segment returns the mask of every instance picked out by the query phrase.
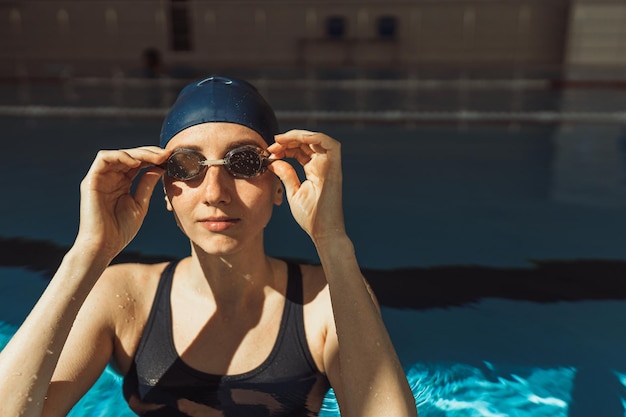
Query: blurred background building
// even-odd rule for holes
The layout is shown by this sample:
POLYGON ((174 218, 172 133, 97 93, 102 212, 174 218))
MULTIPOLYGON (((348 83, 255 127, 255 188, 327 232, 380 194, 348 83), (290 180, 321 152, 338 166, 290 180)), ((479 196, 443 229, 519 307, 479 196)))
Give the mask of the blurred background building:
POLYGON ((439 78, 464 76, 472 78, 537 77, 558 80, 626 80, 626 0, 342 0, 140 0, 0 0, 0 76, 4 78, 37 78, 41 77, 167 75, 179 77, 237 69, 279 77, 326 70, 354 70, 428 78, 435 74, 439 78))

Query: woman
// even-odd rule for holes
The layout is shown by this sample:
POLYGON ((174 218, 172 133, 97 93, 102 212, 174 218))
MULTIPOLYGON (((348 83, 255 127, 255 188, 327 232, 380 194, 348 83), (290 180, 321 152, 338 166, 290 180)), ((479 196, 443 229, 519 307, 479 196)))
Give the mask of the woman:
POLYGON ((280 134, 273 110, 249 83, 231 78, 210 77, 185 87, 165 119, 160 145, 99 153, 81 184, 80 228, 75 242, 28 318, 0 355, 0 416, 63 416, 93 384, 110 360, 124 377, 124 394, 133 412, 147 416, 316 416, 328 387, 333 387, 343 416, 416 416, 415 402, 385 328, 375 300, 361 274, 350 239, 345 233, 341 201, 342 176, 339 143, 324 134, 298 130, 280 134), (112 259, 135 237, 147 212, 151 194, 162 177, 167 207, 191 242, 191 256, 176 262, 156 265, 128 264, 109 266, 112 259), (274 207, 286 197, 296 222, 308 233, 317 249, 322 266, 298 265, 266 256, 262 236, 274 207), (306 178, 302 183, 286 158, 294 158, 303 166, 306 178))

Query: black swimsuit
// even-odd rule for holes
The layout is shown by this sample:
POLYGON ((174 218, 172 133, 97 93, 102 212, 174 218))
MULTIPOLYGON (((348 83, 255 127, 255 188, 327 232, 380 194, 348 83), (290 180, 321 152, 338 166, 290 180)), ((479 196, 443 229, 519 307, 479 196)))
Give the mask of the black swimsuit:
POLYGON ((316 416, 329 386, 327 378, 319 372, 311 356, 304 331, 303 312, 302 276, 298 265, 289 263, 288 268, 288 282, 285 304, 278 336, 269 357, 257 369, 238 375, 213 375, 196 370, 188 365, 178 356, 173 343, 170 297, 173 274, 176 263, 166 266, 159 283, 152 308, 131 367, 124 379, 123 393, 131 408, 139 415, 154 417, 161 416, 172 416, 275 417, 316 416))

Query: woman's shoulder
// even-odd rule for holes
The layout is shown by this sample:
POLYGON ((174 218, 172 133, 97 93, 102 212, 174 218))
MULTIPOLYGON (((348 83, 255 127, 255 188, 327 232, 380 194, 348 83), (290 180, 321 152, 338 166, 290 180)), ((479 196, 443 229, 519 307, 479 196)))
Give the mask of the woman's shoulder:
POLYGON ((103 273, 96 283, 82 307, 79 317, 81 323, 89 323, 88 326, 96 326, 109 335, 114 347, 115 365, 124 373, 129 369, 132 357, 129 353, 135 352, 141 336, 143 328, 148 318, 161 275, 168 262, 151 264, 131 263, 122 263, 109 266, 103 273))
POLYGON ((135 301, 151 301, 163 271, 170 262, 162 262, 153 264, 137 263, 122 263, 109 266, 104 272, 98 281, 92 292, 97 296, 104 297, 110 302, 117 302, 121 300, 128 299, 135 301))
POLYGON ((102 275, 101 280, 106 281, 114 280, 118 283, 117 281, 123 281, 127 282, 153 280, 158 278, 169 262, 162 262, 153 264, 141 263, 122 263, 110 265, 102 275))
POLYGON ((310 263, 302 262, 298 264, 300 268, 303 278, 303 280, 311 282, 311 281, 316 283, 321 284, 326 282, 324 271, 322 265, 310 263))
POLYGON ((318 304, 325 304, 330 301, 330 297, 327 283, 324 271, 321 265, 306 263, 300 263, 299 266, 302 274, 304 301, 305 304, 313 303, 318 304))
POLYGON ((105 271, 102 277, 105 280, 112 280, 120 279, 133 281, 137 280, 141 281, 158 279, 165 268, 170 262, 161 262, 159 263, 154 263, 150 264, 146 263, 122 263, 110 265, 105 271))
POLYGON ((162 273, 168 264, 167 262, 153 264, 131 263, 122 263, 109 266, 102 275, 90 295, 92 306, 91 311, 95 311, 93 307, 97 308, 98 314, 104 315, 117 337, 130 351, 134 351, 143 327, 150 312, 162 273))

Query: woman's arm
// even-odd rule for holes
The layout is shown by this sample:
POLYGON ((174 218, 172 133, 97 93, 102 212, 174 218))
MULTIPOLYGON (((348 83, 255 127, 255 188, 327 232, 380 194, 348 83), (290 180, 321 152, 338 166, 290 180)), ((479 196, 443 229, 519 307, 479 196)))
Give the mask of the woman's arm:
POLYGON ((283 181, 294 218, 311 237, 317 249, 328 284, 333 312, 335 329, 328 334, 324 349, 324 363, 341 408, 342 416, 408 416, 416 416, 417 412, 413 396, 384 324, 376 301, 360 271, 351 241, 345 231, 342 204, 342 186, 341 151, 339 142, 323 134, 305 131, 291 131, 276 137, 276 143, 268 148, 278 158, 295 158, 304 168, 306 180, 301 183, 292 167, 284 161, 276 161, 270 167, 283 181))
POLYGON ((384 324, 375 299, 361 273, 354 254, 352 243, 347 236, 342 237, 338 236, 331 241, 316 244, 329 287, 336 331, 327 335, 324 352, 324 362, 339 403, 343 416, 417 416, 416 405, 405 375, 384 324))
POLYGON ((151 167, 139 180, 134 195, 130 194, 131 185, 141 168, 160 164, 167 158, 166 151, 156 147, 146 147, 122 151, 100 151, 81 185, 80 226, 75 243, 65 256, 58 270, 42 296, 17 332, 0 354, 0 416, 41 416, 49 385, 63 348, 78 312, 98 279, 111 261, 130 241, 136 234, 147 212, 150 197, 163 170, 151 167))

